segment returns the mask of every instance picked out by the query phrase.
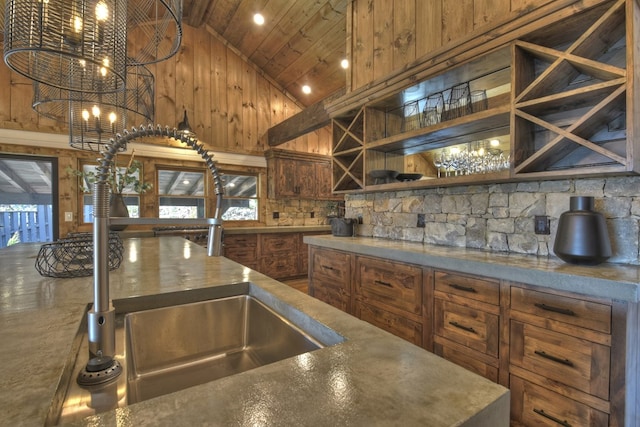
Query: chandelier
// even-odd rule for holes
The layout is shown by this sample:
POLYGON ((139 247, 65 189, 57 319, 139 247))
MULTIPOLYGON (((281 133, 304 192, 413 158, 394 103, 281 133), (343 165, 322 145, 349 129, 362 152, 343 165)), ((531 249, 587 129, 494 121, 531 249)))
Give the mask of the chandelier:
POLYGON ((69 125, 70 145, 75 148, 97 150, 117 134, 137 119, 152 121, 154 117, 153 75, 143 66, 165 60, 177 52, 182 40, 182 0, 79 0, 63 1, 41 0, 7 0, 4 11, 4 60, 10 68, 34 81, 34 97, 32 106, 37 112, 55 120, 69 125))
MULTIPOLYGON (((127 86, 125 91, 102 94, 98 93, 91 93, 73 92, 34 82, 33 87, 33 99, 32 106, 35 111, 44 116, 61 123, 68 123, 69 129, 70 145, 74 148, 92 151, 99 151, 112 138, 123 131, 131 124, 154 121, 154 78, 151 72, 144 66, 128 66, 127 70, 126 81, 127 86)), ((122 151, 126 151, 126 145, 120 147, 122 151)))

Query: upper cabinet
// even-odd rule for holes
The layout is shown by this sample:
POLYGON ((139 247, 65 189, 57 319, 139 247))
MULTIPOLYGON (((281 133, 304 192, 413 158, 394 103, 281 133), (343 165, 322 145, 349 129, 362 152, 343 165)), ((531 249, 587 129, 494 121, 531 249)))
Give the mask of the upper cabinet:
POLYGON ((277 149, 271 149, 264 153, 267 161, 268 197, 273 198, 317 199, 322 200, 342 199, 342 195, 336 195, 332 193, 331 183, 330 156, 303 153, 277 149))
POLYGON ((633 63, 636 53, 632 48, 638 37, 634 19, 640 17, 639 6, 634 0, 596 2, 581 11, 571 6, 533 22, 517 38, 462 61, 452 56, 449 68, 387 96, 364 104, 358 112, 333 119, 333 189, 337 192, 391 190, 472 183, 582 176, 606 173, 639 173, 634 137, 633 108, 636 103, 633 63))

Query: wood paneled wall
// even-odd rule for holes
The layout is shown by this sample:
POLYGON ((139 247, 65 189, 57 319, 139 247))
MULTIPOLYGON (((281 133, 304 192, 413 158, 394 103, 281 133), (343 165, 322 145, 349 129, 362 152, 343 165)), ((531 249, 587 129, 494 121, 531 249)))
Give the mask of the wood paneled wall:
POLYGON ((483 31, 553 0, 353 0, 351 6, 351 34, 347 34, 347 39, 351 44, 349 48, 352 54, 351 78, 347 88, 354 90, 384 78, 393 72, 402 69, 421 57, 442 47, 462 39, 477 31, 483 31))
MULTIPOLYGON (((182 44, 177 54, 168 60, 149 66, 155 77, 156 124, 175 126, 181 121, 186 109, 190 124, 199 138, 210 150, 257 155, 262 155, 266 148, 263 139, 267 129, 302 110, 292 98, 273 82, 265 77, 261 71, 225 43, 221 38, 204 27, 199 29, 184 24, 182 44)), ((39 116, 31 109, 32 95, 32 84, 30 80, 11 71, 1 62, 0 67, 0 127, 50 133, 67 133, 66 125, 39 116)), ((330 154, 330 132, 328 128, 324 128, 283 144, 282 148, 305 152, 330 154)), ((128 127, 140 125, 139 121, 129 120, 128 127)), ((157 142, 166 145, 166 140, 157 142)), ((135 40, 135 35, 129 39, 135 40)))

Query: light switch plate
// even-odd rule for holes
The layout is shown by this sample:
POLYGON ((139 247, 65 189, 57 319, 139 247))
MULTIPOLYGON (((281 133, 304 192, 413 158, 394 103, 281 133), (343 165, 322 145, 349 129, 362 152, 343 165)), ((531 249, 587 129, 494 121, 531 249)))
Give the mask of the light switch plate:
POLYGON ((72 222, 73 220, 73 213, 71 212, 65 212, 65 222, 72 222))

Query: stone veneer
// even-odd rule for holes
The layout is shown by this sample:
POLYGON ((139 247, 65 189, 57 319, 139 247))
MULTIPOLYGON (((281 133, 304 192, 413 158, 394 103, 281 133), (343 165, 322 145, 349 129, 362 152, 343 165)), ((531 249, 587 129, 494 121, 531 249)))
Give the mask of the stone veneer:
POLYGON ((569 209, 569 196, 595 196, 595 209, 606 217, 613 253, 609 261, 617 263, 639 264, 640 177, 608 177, 593 179, 572 179, 553 181, 510 183, 436 188, 405 191, 386 192, 346 195, 346 218, 362 217, 362 224, 355 227, 358 235, 422 242, 430 244, 484 249, 493 251, 512 252, 544 256, 553 255, 553 247, 559 215, 569 209), (551 235, 534 234, 534 219, 535 215, 548 215, 551 221, 551 235), (425 228, 417 227, 418 213, 425 214, 425 228))
POLYGON ((327 216, 332 208, 329 201, 323 200, 273 199, 268 199, 266 205, 265 222, 267 226, 294 226, 317 225, 328 225, 327 216), (279 218, 273 219, 273 212, 278 212, 279 218), (313 218, 310 216, 313 211, 313 218))

